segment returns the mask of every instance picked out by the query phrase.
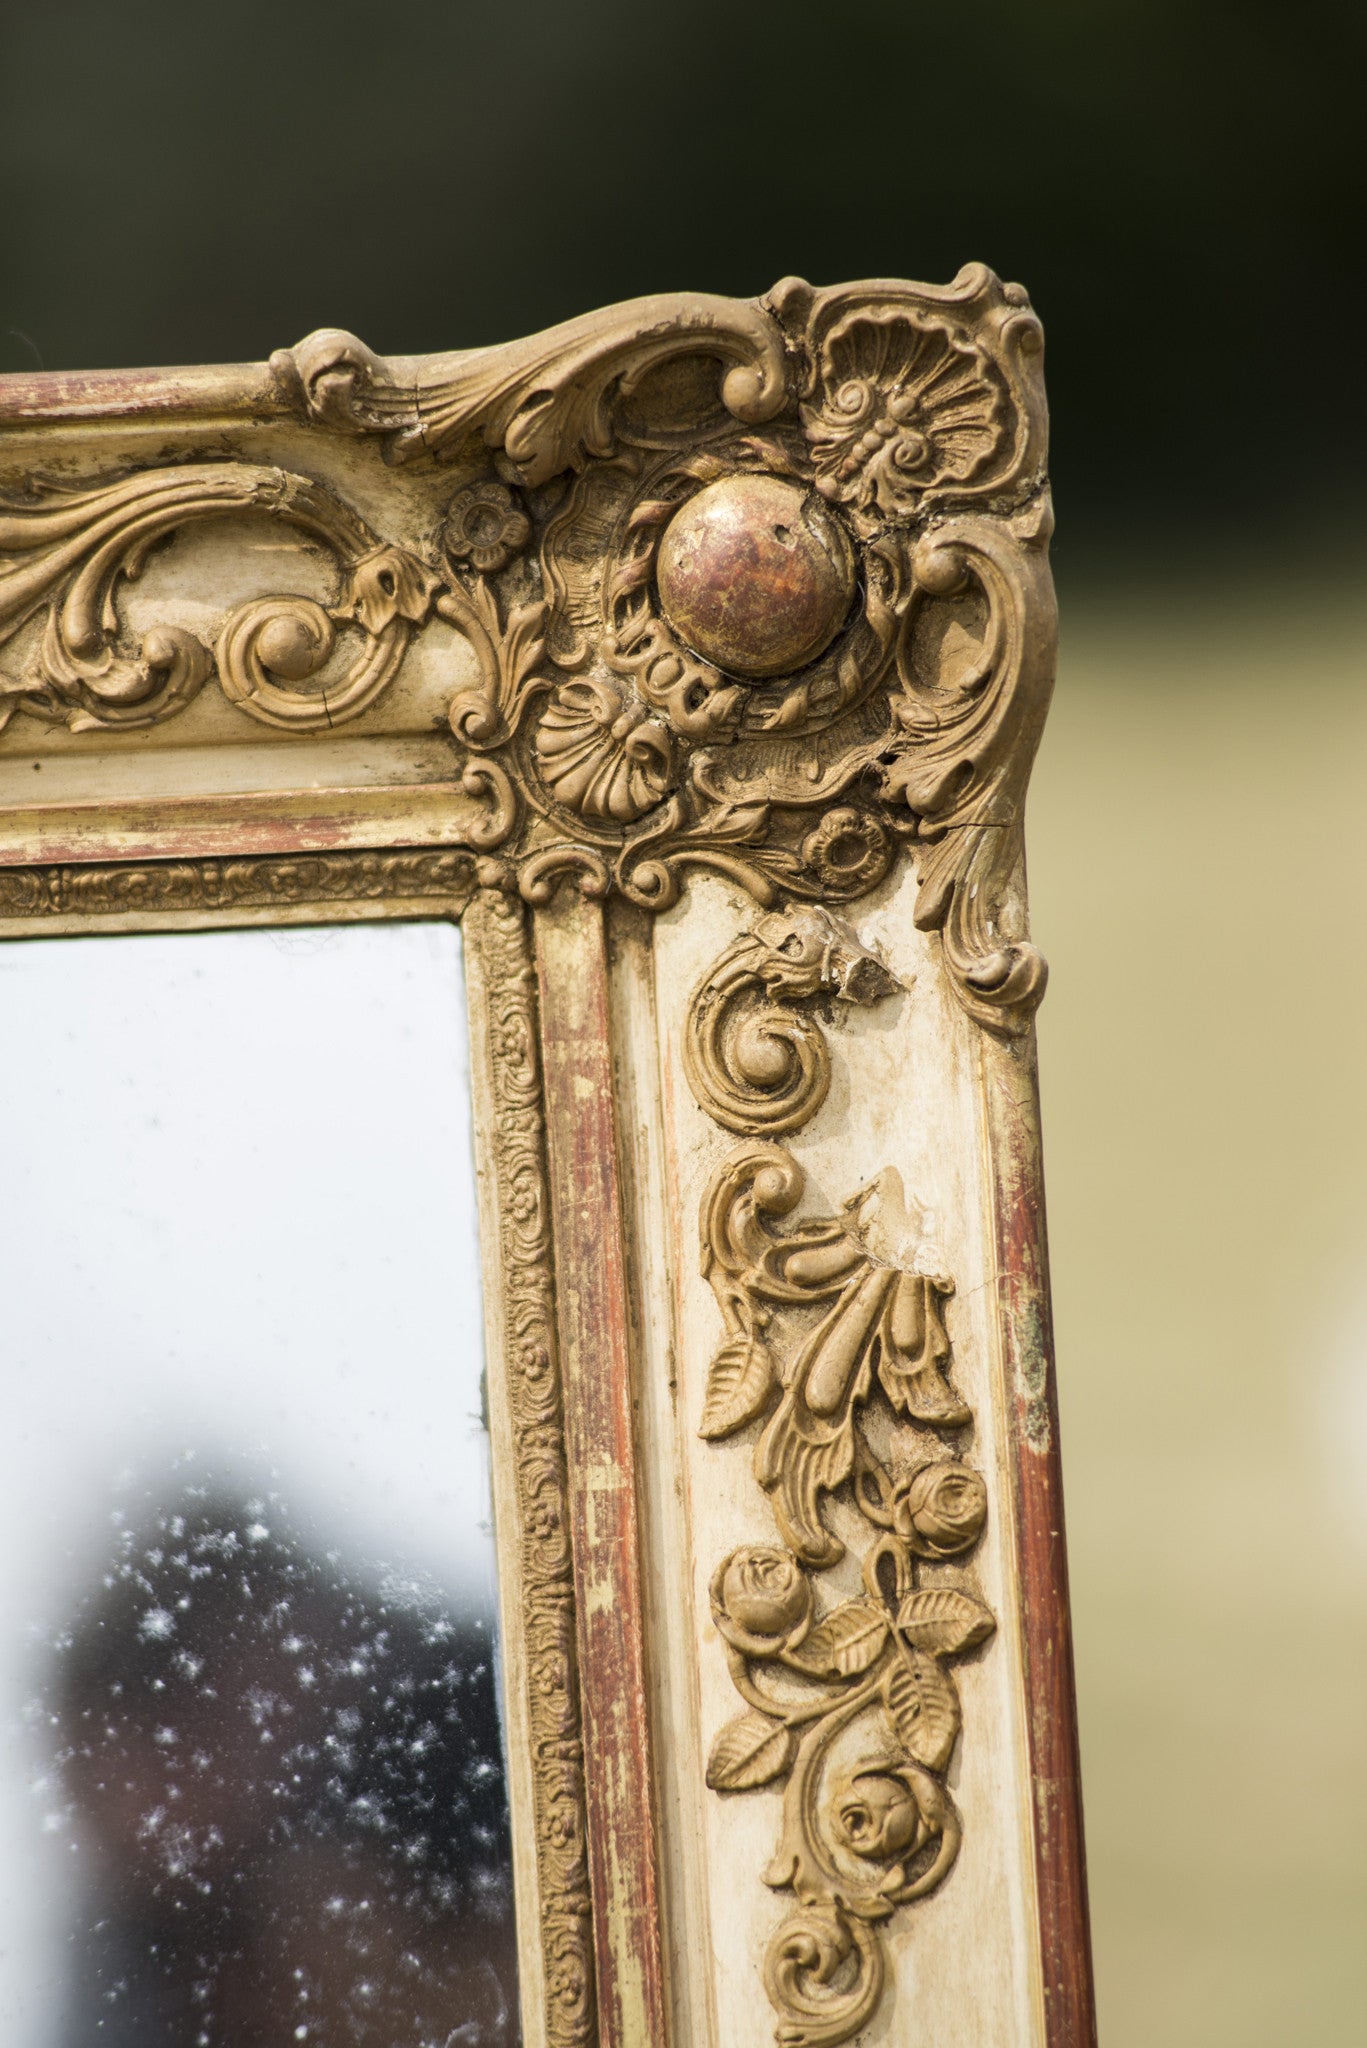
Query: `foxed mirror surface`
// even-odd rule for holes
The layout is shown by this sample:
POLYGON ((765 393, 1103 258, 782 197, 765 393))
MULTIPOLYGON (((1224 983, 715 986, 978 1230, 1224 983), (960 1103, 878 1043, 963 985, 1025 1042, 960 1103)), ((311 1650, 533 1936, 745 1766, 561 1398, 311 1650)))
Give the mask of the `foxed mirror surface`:
POLYGON ((266 2040, 336 2048, 511 2048, 518 2037, 510 1839, 501 1723, 475 1195, 459 930, 436 923, 10 942, 0 946, 6 1166, 0 1188, 6 1401, 0 1801, 0 2011, 9 2048, 253 2048, 266 2040))

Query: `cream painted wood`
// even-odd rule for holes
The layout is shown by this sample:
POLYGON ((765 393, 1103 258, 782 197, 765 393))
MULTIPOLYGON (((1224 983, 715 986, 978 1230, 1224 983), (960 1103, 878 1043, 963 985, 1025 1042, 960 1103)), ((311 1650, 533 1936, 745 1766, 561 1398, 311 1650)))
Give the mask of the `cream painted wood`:
MULTIPOLYGON (((955 1381, 977 1416, 971 1454, 987 1475, 991 1502, 986 1533, 967 1574, 939 1566, 944 1582, 976 1581, 1000 1625, 975 1662, 956 1666, 965 1730, 948 1778, 965 1825, 958 1866, 941 1891, 908 1910, 888 1938, 896 1990, 862 2040, 892 2044, 911 2032, 949 2048, 979 2048, 986 2041, 1030 2048, 1045 2040, 1037 1967, 1021 1651, 1014 1593, 1009 1477, 983 1162, 984 1134, 976 1033, 947 989, 934 942, 914 930, 909 913, 913 885, 904 877, 861 902, 852 920, 907 985, 904 993, 868 1010, 850 1008, 829 1034, 834 1078, 826 1103, 790 1146, 809 1173, 805 1207, 825 1215, 886 1165, 897 1168, 957 1282, 951 1310, 955 1381)), ((716 1305, 698 1270, 698 1211, 710 1174, 736 1145, 698 1110, 680 1070, 685 995, 756 912, 741 892, 707 881, 655 924, 658 1091, 665 1160, 653 1227, 668 1229, 674 1294, 672 1343, 655 1338, 643 1403, 650 1418, 652 1518, 660 1533, 652 1580, 672 1590, 665 1655, 676 1678, 666 1722, 681 1849, 671 1906, 673 1947, 694 1958, 694 2008, 707 1990, 709 2035, 681 2036, 721 2044, 764 2036, 768 2009, 759 1964, 784 1905, 760 1880, 778 1839, 779 1792, 764 1790, 720 1799, 702 1786, 709 1742, 738 1707, 707 1600, 714 1564, 739 1542, 774 1542, 773 1516, 750 1471, 754 1429, 719 1445, 698 1438, 706 1369, 722 1330, 716 1305), (697 1958, 706 1957, 706 1987, 696 1985, 697 1958)), ((856 1561, 846 1554, 842 1592, 859 1591, 856 1561)), ((850 1515, 844 1533, 861 1542, 850 1515)))
MULTIPOLYGON (((335 847, 458 843, 476 808, 454 784, 447 714, 453 693, 478 679, 476 652, 450 622, 432 617, 409 646, 392 682, 372 707, 343 723, 306 735, 264 727, 210 684, 169 721, 126 732, 76 731, 18 712, 0 736, 0 859, 29 861, 157 858, 176 827, 203 852, 271 851, 291 822, 298 844, 335 847)), ((197 421, 170 427, 11 426, 0 434, 0 490, 37 481, 70 489, 127 471, 220 459, 229 441, 233 460, 315 478, 387 539, 411 548, 428 546, 462 470, 423 477, 393 471, 376 446, 277 425, 252 430, 197 421)), ((328 606, 337 600, 337 561, 324 545, 268 517, 230 514, 180 529, 119 592, 118 604, 130 639, 169 621, 212 642, 225 616, 251 599, 287 591, 328 606)), ((41 607, 0 651, 0 669, 17 676, 33 660, 45 623, 41 607)))

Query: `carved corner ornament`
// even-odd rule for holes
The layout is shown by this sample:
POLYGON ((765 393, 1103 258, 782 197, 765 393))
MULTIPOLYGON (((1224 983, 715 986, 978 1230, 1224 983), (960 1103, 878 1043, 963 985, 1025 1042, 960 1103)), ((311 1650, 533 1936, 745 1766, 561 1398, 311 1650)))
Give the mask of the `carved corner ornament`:
POLYGON ((79 731, 143 729, 178 715, 211 680, 249 720, 299 734, 339 727, 371 710, 392 683, 414 636, 441 617, 474 649, 479 679, 449 704, 459 778, 483 809, 469 843, 501 856, 526 901, 544 902, 563 877, 656 911, 672 904, 689 869, 713 868, 769 907, 792 898, 838 906, 877 885, 905 845, 920 872, 917 923, 940 934, 952 986, 976 1021, 1006 1034, 1021 1030, 1042 993, 1045 965, 1023 935, 1017 888, 1024 788, 1053 677, 1040 328, 1023 291, 972 265, 945 288, 878 281, 822 291, 789 279, 756 303, 679 293, 618 305, 509 346, 392 361, 329 329, 272 358, 273 403, 341 435, 376 438, 389 460, 453 471, 443 516, 418 549, 377 531, 330 483, 259 462, 184 460, 76 487, 38 478, 0 503, 0 723, 18 712, 79 731), (192 524, 226 515, 290 526, 335 564, 332 601, 285 594, 242 603, 205 637, 168 621, 130 643, 119 600, 159 544, 192 524))

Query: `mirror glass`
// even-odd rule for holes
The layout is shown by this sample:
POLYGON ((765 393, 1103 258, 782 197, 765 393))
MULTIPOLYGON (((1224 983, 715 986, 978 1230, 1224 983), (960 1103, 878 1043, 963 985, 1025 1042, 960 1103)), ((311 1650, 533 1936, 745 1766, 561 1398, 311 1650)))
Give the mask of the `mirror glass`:
POLYGON ((484 2048, 517 2040, 510 1840, 502 1743, 474 1179, 459 931, 444 923, 11 942, 0 947, 5 1142, 0 1215, 6 1402, 0 1591, 0 2011, 6 2048, 484 2048))

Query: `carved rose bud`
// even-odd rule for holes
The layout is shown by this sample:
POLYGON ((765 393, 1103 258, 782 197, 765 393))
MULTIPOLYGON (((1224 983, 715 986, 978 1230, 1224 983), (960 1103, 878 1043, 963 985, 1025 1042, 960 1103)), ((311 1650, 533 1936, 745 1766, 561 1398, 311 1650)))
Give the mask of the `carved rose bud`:
POLYGON ((467 487, 453 498, 447 512, 442 538, 446 552, 453 560, 468 563, 478 574, 496 574, 524 546, 531 533, 530 523, 505 484, 491 480, 467 487))
POLYGON ((854 1776, 836 1804, 835 1821, 837 1834, 854 1853, 869 1860, 888 1860, 905 1854, 915 1846, 921 1825, 920 1809, 909 1787, 901 1778, 885 1772, 865 1772, 854 1776))
POLYGON ((567 1693, 568 1687, 568 1668, 563 1657, 557 1655, 545 1656, 532 1666, 532 1678, 538 1692, 544 1697, 550 1698, 555 1695, 567 1693))
POLYGON ((720 1566, 712 1582, 711 1594, 714 1619, 727 1641, 750 1656, 770 1656, 799 1644, 807 1633, 811 1618, 812 1587, 795 1559, 788 1551, 759 1545, 734 1551, 720 1566))
POLYGON ((980 1475, 970 1467, 956 1462, 938 1461, 925 1465, 896 1489, 892 1506, 894 1530, 918 1553, 929 1558, 942 1558, 964 1551, 976 1541, 984 1526, 987 1510, 986 1488, 980 1475))
POLYGON ((550 1357, 546 1344, 524 1343, 516 1354, 518 1367, 525 1377, 534 1382, 538 1382, 546 1378, 550 1370, 550 1357))
POLYGON ((563 1802, 553 1809, 546 1825, 547 1836, 554 1845, 562 1849, 576 1843, 578 1833, 577 1817, 570 1802, 563 1802))
POLYGON ((561 1526, 560 1515, 555 1501, 544 1500, 537 1502, 529 1512, 527 1525, 530 1533, 544 1541, 558 1534, 561 1526))
POLYGON ((576 2008, 583 2002, 586 1990, 586 1979, 582 1967, 573 1959, 561 1959, 549 1976, 549 1988, 552 1999, 562 2009, 576 2008))

